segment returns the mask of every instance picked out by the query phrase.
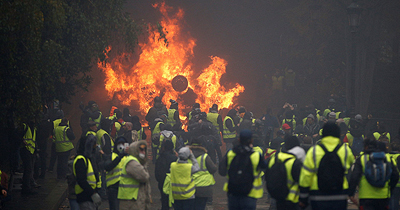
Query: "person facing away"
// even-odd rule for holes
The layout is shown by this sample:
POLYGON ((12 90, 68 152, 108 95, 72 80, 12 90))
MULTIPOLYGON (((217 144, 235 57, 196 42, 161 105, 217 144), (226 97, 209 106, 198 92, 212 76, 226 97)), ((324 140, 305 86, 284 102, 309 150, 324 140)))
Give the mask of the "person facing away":
POLYGON ((264 170, 268 167, 260 153, 252 149, 252 132, 249 130, 243 130, 240 134, 239 144, 227 152, 220 162, 218 171, 221 176, 227 176, 228 180, 224 186, 224 191, 227 191, 228 197, 228 207, 230 210, 249 209, 256 209, 256 201, 263 196, 262 180, 260 175, 263 169, 264 170), (248 173, 248 164, 250 164, 250 175, 243 179, 240 179, 242 174, 244 175, 248 173), (241 185, 239 182, 246 183, 244 188, 238 188, 234 186, 241 185), (233 175, 241 181, 234 181, 233 175), (245 169, 241 169, 241 164, 245 169), (233 166, 240 170, 235 170, 233 166), (250 186, 246 186, 249 182, 250 186))
MULTIPOLYGON (((350 199, 360 207, 360 209, 371 210, 389 209, 389 200, 393 191, 394 190, 399 179, 399 174, 397 169, 386 152, 386 147, 385 143, 374 140, 366 139, 364 142, 364 152, 356 161, 350 179, 349 195, 350 199), (387 180, 382 180, 382 185, 378 186, 379 183, 376 183, 369 178, 367 168, 369 164, 375 164, 375 159, 376 161, 379 154, 384 160, 382 165, 384 170, 383 174, 387 180), (354 197, 357 185, 358 187, 358 194, 359 202, 354 197)), ((378 164, 372 166, 378 168, 378 164)))
MULTIPOLYGON (((271 170, 271 167, 276 163, 276 158, 283 162, 285 166, 286 170, 286 174, 288 182, 287 186, 289 191, 287 196, 286 196, 285 200, 276 200, 276 206, 277 210, 294 210, 299 209, 298 203, 299 199, 299 181, 300 173, 302 166, 302 164, 305 158, 305 151, 300 147, 300 143, 297 137, 293 136, 288 136, 285 140, 284 148, 286 152, 279 152, 274 156, 269 159, 268 163, 268 168, 267 170, 271 170)), ((270 173, 274 173, 272 170, 270 173)), ((268 176, 268 171, 267 172, 268 176)))
POLYGON ((304 209, 308 204, 308 199, 310 199, 312 209, 347 209, 347 197, 348 183, 346 177, 347 173, 354 161, 354 157, 348 144, 341 144, 339 137, 340 137, 340 128, 333 122, 327 122, 323 128, 321 142, 308 150, 301 172, 299 181, 300 191, 299 205, 304 209))
POLYGON ((172 197, 174 201, 174 210, 193 210, 195 203, 195 184, 194 180, 193 175, 200 170, 198 163, 192 152, 190 151, 189 147, 182 147, 178 153, 178 160, 170 164, 170 177, 171 189, 172 197))
POLYGON ((195 210, 204 210, 208 201, 212 201, 213 193, 213 187, 215 183, 215 178, 214 180, 213 174, 217 171, 217 167, 214 163, 211 157, 207 154, 208 150, 203 146, 205 144, 204 140, 205 139, 201 137, 193 138, 190 146, 189 146, 194 156, 199 164, 200 169, 197 173, 193 174, 194 181, 196 186, 195 199, 195 210))
POLYGON ((168 210, 169 208, 169 196, 163 192, 163 188, 165 179, 167 175, 167 173, 170 173, 170 167, 171 163, 176 161, 177 159, 176 153, 175 153, 174 149, 174 145, 172 141, 163 141, 161 145, 160 154, 159 158, 156 160, 155 167, 155 177, 158 183, 158 188, 160 192, 161 196, 161 210, 168 210))

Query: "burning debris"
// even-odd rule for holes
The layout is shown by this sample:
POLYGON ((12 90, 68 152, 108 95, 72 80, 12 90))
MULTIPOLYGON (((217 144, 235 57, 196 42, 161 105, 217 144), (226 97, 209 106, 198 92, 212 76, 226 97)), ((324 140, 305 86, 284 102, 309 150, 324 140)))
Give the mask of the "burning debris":
POLYGON ((180 8, 175 12, 173 8, 168 6, 163 3, 152 5, 162 13, 162 19, 160 22, 163 27, 167 42, 162 37, 158 30, 149 26, 149 36, 145 42, 139 43, 140 51, 138 62, 132 66, 124 65, 126 62, 133 64, 132 57, 126 54, 110 59, 110 63, 104 64, 99 62, 98 67, 106 74, 105 87, 110 98, 115 97, 125 105, 132 105, 137 103, 141 114, 145 115, 151 106, 151 102, 155 96, 162 96, 165 104, 170 99, 176 100, 185 107, 189 107, 195 102, 202 104, 202 108, 204 111, 216 103, 222 108, 228 108, 234 105, 234 98, 246 89, 241 84, 235 84, 232 89, 226 88, 220 84, 221 77, 226 71, 227 61, 216 56, 210 56, 211 60, 211 64, 199 74, 194 72, 192 68, 193 49, 196 45, 196 40, 188 34, 183 34, 181 29, 184 15, 184 11, 180 8))

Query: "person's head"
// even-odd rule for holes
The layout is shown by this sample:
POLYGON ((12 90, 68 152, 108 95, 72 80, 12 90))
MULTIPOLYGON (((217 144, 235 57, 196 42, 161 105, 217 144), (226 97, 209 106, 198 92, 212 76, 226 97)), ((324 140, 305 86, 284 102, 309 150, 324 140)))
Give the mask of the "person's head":
POLYGON ((192 110, 195 110, 196 108, 200 109, 200 104, 198 103, 194 103, 192 106, 192 110))
POLYGON ((295 136, 289 136, 285 138, 285 142, 284 146, 287 151, 297 146, 301 146, 300 145, 299 139, 295 136))
POLYGON ((252 144, 253 139, 252 138, 252 132, 250 130, 246 129, 245 129, 240 132, 240 140, 239 138, 240 144, 241 144, 245 146, 250 146, 248 145, 252 144))
POLYGON ((67 118, 62 118, 61 122, 59 123, 63 125, 68 125, 68 121, 69 122, 67 118))
POLYGON ((88 128, 92 131, 97 131, 97 123, 93 121, 89 121, 88 124, 88 128))
POLYGON ((388 152, 388 148, 387 148, 385 143, 380 141, 377 141, 377 146, 379 151, 387 153, 388 152))
POLYGON ((240 117, 243 118, 244 115, 246 111, 245 106, 244 108, 243 106, 239 108, 238 112, 240 117))
POLYGON ((100 123, 100 125, 101 129, 102 129, 109 133, 110 131, 112 121, 108 119, 102 119, 100 123))
POLYGON ((229 109, 227 116, 228 116, 232 118, 236 116, 237 111, 235 109, 231 109, 230 111, 229 109))
POLYGON ((128 143, 128 142, 124 136, 120 136, 116 138, 114 146, 114 152, 119 153, 123 153, 123 152, 125 149, 125 144, 128 143))
POLYGON ((291 130, 291 128, 289 124, 285 123, 282 125, 282 130, 286 133, 284 134, 289 134, 291 130))
POLYGON ((217 104, 213 104, 211 108, 213 110, 218 112, 218 105, 217 104))
POLYGON ((175 100, 171 99, 169 100, 171 104, 170 107, 170 109, 178 109, 178 104, 175 100))
POLYGON ((363 142, 364 144, 364 151, 366 151, 372 149, 376 149, 378 148, 377 141, 375 139, 371 138, 366 138, 366 140, 365 138, 363 142))
POLYGON ((307 124, 311 124, 309 125, 314 124, 315 120, 315 118, 313 114, 309 114, 307 117, 307 124))
POLYGON ((178 155, 179 160, 184 160, 182 161, 188 160, 189 157, 191 152, 190 151, 189 147, 183 147, 179 150, 178 155))
POLYGON ((154 98, 154 104, 158 104, 157 103, 161 104, 162 102, 162 101, 161 97, 157 96, 154 98))
POLYGON ((251 112, 247 112, 243 115, 243 119, 245 119, 250 120, 252 116, 251 112))
POLYGON ((89 101, 88 103, 88 107, 89 107, 91 111, 98 111, 99 109, 97 103, 94 101, 89 101))
POLYGON ((336 113, 334 112, 330 112, 328 115, 328 120, 335 120, 336 118, 336 113))
POLYGON ((147 159, 147 142, 144 140, 140 140, 142 141, 137 141, 130 144, 128 150, 128 154, 133 156, 137 158, 142 165, 143 165, 146 163, 147 159))
POLYGON ((358 113, 355 117, 355 121, 360 122, 362 121, 362 116, 359 114, 358 113))
POLYGON ((114 111, 116 115, 117 119, 121 119, 123 115, 121 111, 119 109, 115 109, 114 111))
POLYGON ((203 112, 200 112, 199 115, 199 119, 204 121, 205 120, 207 119, 207 113, 203 112))
POLYGON ((128 108, 126 106, 123 110, 123 116, 125 117, 130 116, 130 112, 128 108))
POLYGON ((293 119, 293 112, 291 111, 287 111, 285 114, 285 119, 293 119))
POLYGON ((340 129, 338 125, 337 125, 333 122, 327 122, 323 127, 322 136, 323 138, 328 136, 337 137, 335 138, 340 138, 340 129))

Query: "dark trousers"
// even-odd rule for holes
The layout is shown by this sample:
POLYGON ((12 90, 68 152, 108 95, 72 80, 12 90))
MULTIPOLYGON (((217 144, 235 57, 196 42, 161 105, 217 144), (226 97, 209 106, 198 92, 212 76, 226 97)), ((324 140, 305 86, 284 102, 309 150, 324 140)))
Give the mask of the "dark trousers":
POLYGON ((185 200, 175 200, 174 203, 174 210, 194 210, 195 199, 189 199, 185 200))
POLYGON ((34 159, 33 154, 31 154, 25 147, 21 147, 23 148, 20 148, 20 154, 23 165, 23 172, 22 185, 22 189, 23 191, 27 191, 31 190, 31 186, 33 179, 33 161, 34 159))
POLYGON ((395 187, 395 188, 392 192, 390 200, 390 210, 399 210, 399 206, 400 192, 400 187, 395 187))
POLYGON ((277 208, 277 210, 298 210, 300 209, 298 205, 298 203, 294 203, 290 201, 284 200, 286 201, 278 201, 276 202, 277 208))
POLYGON ((168 195, 163 192, 163 188, 162 184, 161 187, 159 183, 158 186, 158 188, 160 192, 161 196, 161 210, 169 210, 169 195, 168 195))
POLYGON ((195 208, 193 209, 198 210, 203 210, 207 207, 206 206, 208 199, 207 197, 195 197, 195 208))
POLYGON ((118 193, 118 185, 116 186, 112 185, 107 188, 107 192, 109 204, 109 209, 112 210, 119 210, 119 206, 118 193))
POLYGON ((51 154, 49 168, 48 166, 49 171, 53 171, 55 163, 57 159, 57 155, 55 147, 55 143, 53 141, 51 148, 51 154))
POLYGON ((360 209, 365 210, 388 210, 389 208, 389 199, 361 199, 359 200, 360 204, 360 209))
POLYGON ((313 210, 346 210, 347 208, 347 200, 336 200, 334 201, 311 201, 311 206, 313 210))
POLYGON ((65 179, 68 171, 68 162, 71 150, 63 152, 57 152, 57 179, 65 179))
POLYGON ((229 210, 255 210, 256 208, 257 199, 245 196, 240 196, 228 195, 228 206, 229 210))

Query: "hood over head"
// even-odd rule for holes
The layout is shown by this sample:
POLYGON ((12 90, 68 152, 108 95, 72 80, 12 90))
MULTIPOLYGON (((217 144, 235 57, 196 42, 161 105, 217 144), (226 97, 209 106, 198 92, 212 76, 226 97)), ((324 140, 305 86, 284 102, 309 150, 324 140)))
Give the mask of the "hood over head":
POLYGON ((133 156, 137 158, 142 165, 144 165, 147 161, 147 142, 144 140, 140 140, 142 141, 138 141, 131 143, 128 150, 128 154, 133 156), (143 159, 142 160, 139 156, 139 152, 140 148, 144 148, 145 150, 145 158, 143 159))
POLYGON ((178 155, 179 160, 188 160, 188 159, 190 155, 190 151, 189 147, 183 147, 179 150, 178 155))
POLYGON ((229 109, 227 116, 231 117, 233 119, 236 115, 237 111, 235 109, 231 109, 230 111, 229 109))
POLYGON ((123 144, 128 143, 128 142, 124 136, 121 136, 117 137, 114 144, 114 148, 113 152, 117 153, 118 155, 119 153, 119 152, 117 148, 118 146, 118 144, 123 144))

